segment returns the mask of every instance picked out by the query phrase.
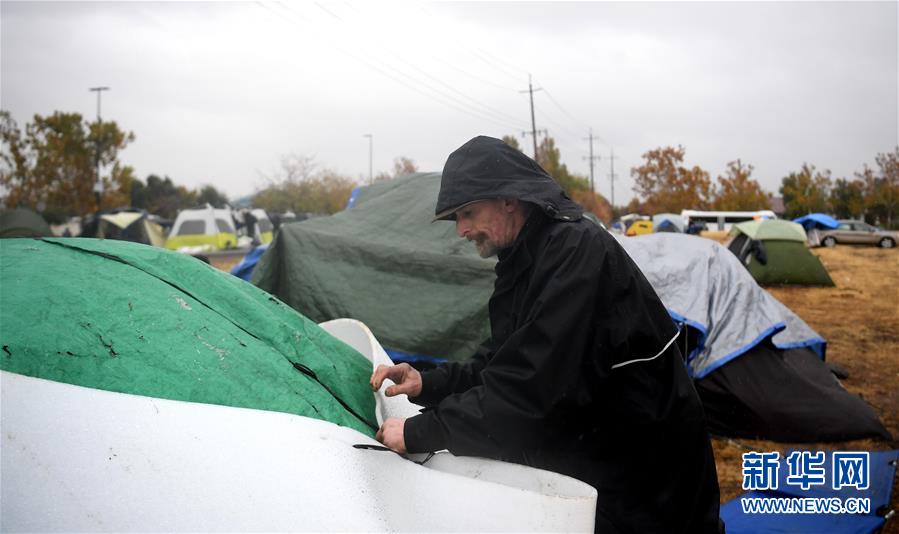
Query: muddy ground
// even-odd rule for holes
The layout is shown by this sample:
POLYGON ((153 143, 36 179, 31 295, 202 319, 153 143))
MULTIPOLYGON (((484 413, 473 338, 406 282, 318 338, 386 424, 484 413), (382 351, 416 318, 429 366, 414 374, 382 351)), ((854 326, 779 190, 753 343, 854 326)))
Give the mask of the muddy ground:
MULTIPOLYGON (((750 450, 783 452, 790 447, 817 450, 882 450, 899 448, 899 384, 899 249, 839 245, 833 248, 815 248, 812 252, 819 256, 836 284, 835 288, 767 287, 773 295, 802 318, 828 342, 827 359, 843 366, 850 374, 842 383, 849 391, 861 395, 875 410, 895 440, 891 442, 868 440, 834 443, 800 444, 741 439, 713 439, 722 503, 742 494, 742 453, 750 450)), ((899 534, 899 479, 895 479, 891 504, 897 515, 887 523, 884 533, 899 534)), ((238 259, 228 262, 212 262, 218 269, 229 270, 238 259)), ((708 236, 720 240, 722 236, 708 236)))

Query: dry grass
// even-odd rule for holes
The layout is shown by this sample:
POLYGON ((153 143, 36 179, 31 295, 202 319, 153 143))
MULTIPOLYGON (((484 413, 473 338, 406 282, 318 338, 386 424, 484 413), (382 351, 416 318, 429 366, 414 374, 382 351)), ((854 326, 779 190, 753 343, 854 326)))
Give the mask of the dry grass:
MULTIPOLYGON (((789 444, 757 440, 713 440, 723 503, 742 493, 742 454, 748 447, 755 450, 784 452, 788 448, 851 450, 885 450, 899 447, 899 390, 899 275, 899 250, 885 250, 873 247, 838 246, 832 249, 820 248, 812 250, 821 259, 836 284, 835 288, 777 287, 766 288, 779 300, 796 313, 828 341, 827 360, 841 364, 850 374, 842 383, 851 392, 861 395, 875 410, 894 438, 893 442, 866 440, 839 443, 789 444)), ((894 479, 891 507, 899 512, 899 483, 894 479)), ((884 533, 899 533, 899 520, 894 519, 887 524, 884 533)))
MULTIPOLYGON (((895 439, 899 439, 899 275, 899 250, 885 250, 873 247, 838 246, 831 249, 819 248, 812 251, 822 259, 836 284, 835 288, 780 287, 767 288, 773 295, 802 318, 828 341, 827 360, 838 363, 848 370, 850 376, 842 382, 849 391, 859 394, 873 407, 895 439)), ((885 450, 899 447, 899 443, 867 440, 838 443, 791 444, 757 440, 737 440, 715 439, 713 443, 718 471, 722 503, 742 494, 742 453, 750 449, 762 451, 784 451, 790 448, 848 450, 885 450)), ((213 266, 227 272, 241 257, 211 259, 213 266)), ((884 533, 899 534, 899 517, 887 523, 884 533)), ((899 484, 895 479, 891 507, 899 512, 899 484)), ((708 232, 703 236, 722 241, 727 237, 725 233, 708 232)))
POLYGON ((235 266, 243 260, 243 256, 225 256, 227 257, 214 258, 210 258, 210 264, 214 267, 218 269, 223 271, 228 272, 235 266))

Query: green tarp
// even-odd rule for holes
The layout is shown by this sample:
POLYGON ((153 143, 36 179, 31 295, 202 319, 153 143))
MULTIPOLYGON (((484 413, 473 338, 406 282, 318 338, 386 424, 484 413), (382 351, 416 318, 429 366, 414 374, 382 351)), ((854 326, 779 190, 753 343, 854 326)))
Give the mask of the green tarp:
POLYGON ((487 302, 493 289, 495 259, 481 259, 474 246, 456 236, 454 223, 442 221, 432 223, 440 178, 440 173, 418 173, 360 189, 351 208, 337 214, 282 226, 254 271, 253 283, 270 292, 311 319, 318 322, 346 316, 363 321, 385 347, 411 354, 459 360, 472 356, 480 343, 488 338, 487 302))
POLYGON ((364 357, 276 299, 244 281, 214 269, 192 257, 136 243, 111 240, 62 238, 0 240, 0 370, 100 389, 161 398, 278 411, 322 419, 372 435, 376 426, 373 396, 367 384, 372 366, 364 357))

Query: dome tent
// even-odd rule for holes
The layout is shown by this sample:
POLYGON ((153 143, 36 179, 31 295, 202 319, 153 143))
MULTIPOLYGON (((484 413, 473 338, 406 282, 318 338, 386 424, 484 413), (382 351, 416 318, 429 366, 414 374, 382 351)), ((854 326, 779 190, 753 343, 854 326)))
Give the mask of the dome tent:
POLYGON ((735 254, 746 267, 760 285, 800 285, 831 286, 835 285, 819 258, 810 252, 806 245, 807 237, 802 226, 794 222, 779 220, 758 220, 735 224, 730 232, 733 237, 728 245, 728 249, 735 254))
POLYGON ((27 237, 44 237, 53 235, 50 227, 40 215, 30 209, 24 208, 16 208, 14 209, 6 209, 0 210, 0 238, 27 237))

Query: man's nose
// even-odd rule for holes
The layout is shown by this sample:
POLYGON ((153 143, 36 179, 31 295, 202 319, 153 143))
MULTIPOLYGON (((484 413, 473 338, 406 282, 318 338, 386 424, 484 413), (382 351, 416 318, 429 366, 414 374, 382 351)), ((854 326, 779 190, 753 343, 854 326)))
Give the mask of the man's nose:
POLYGON ((456 222, 456 230, 457 234, 460 238, 465 237, 469 230, 469 225, 466 223, 457 219, 456 222))

